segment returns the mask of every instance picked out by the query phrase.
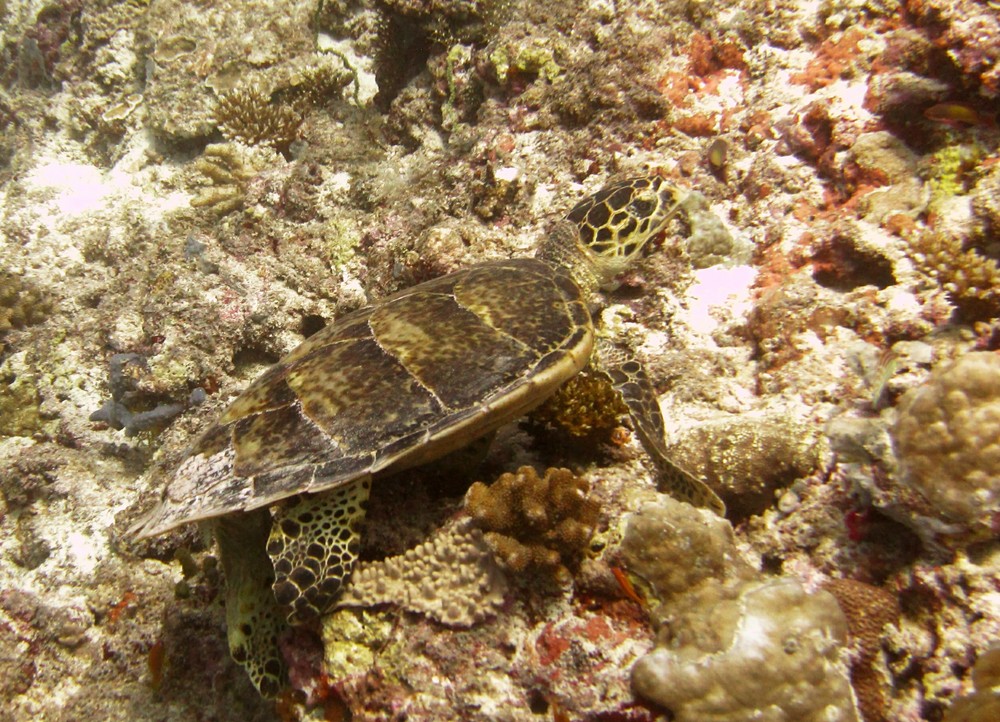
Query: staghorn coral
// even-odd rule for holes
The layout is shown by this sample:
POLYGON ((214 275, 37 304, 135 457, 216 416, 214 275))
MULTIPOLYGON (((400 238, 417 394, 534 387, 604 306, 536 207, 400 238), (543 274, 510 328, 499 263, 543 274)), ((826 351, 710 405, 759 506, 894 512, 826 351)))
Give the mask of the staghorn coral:
POLYGON ((900 400, 896 422, 891 429, 893 447, 899 463, 901 483, 909 490, 917 493, 926 504, 912 512, 924 516, 929 515, 948 526, 941 530, 967 541, 995 537, 1000 525, 1000 355, 994 352, 972 352, 945 366, 936 368, 926 383, 907 392, 900 400))
POLYGON ((534 420, 564 429, 572 435, 580 437, 586 436, 594 432, 615 428, 618 424, 619 417, 629 412, 620 396, 612 387, 609 380, 604 376, 596 373, 588 368, 564 383, 556 393, 531 414, 534 420))
POLYGON ((936 281, 962 313, 972 319, 985 319, 1000 315, 1000 267, 995 260, 984 256, 971 249, 964 248, 961 240, 953 236, 928 231, 918 235, 910 241, 911 256, 919 270, 936 281))
POLYGON ((566 469, 549 468, 541 478, 532 467, 523 466, 514 473, 504 473, 490 487, 478 481, 471 486, 466 496, 465 506, 478 525, 486 531, 485 539, 496 553, 502 566, 513 572, 521 572, 533 567, 565 579, 580 559, 597 523, 598 509, 596 502, 587 496, 589 484, 566 469))
POLYGON ((339 607, 366 607, 381 604, 397 604, 408 611, 420 612, 445 625, 456 627, 469 627, 495 611, 502 604, 507 583, 480 531, 466 522, 398 556, 378 562, 360 564, 338 603, 339 607))
POLYGON ((272 103, 270 97, 257 86, 251 84, 226 93, 219 99, 214 115, 220 130, 227 140, 241 142, 248 145, 266 145, 285 153, 297 138, 299 129, 303 121, 303 114, 291 104, 272 103))
POLYGON ((855 655, 851 662, 851 679, 860 710, 866 722, 883 722, 888 719, 881 671, 879 665, 884 626, 898 622, 900 612, 899 601, 895 595, 885 589, 851 579, 834 579, 824 584, 823 588, 835 597, 847 620, 849 634, 855 649, 855 655))

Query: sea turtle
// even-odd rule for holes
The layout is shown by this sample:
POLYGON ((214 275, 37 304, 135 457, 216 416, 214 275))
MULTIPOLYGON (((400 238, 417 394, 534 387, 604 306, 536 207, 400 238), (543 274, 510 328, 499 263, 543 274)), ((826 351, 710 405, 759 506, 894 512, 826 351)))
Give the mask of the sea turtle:
POLYGON ((285 623, 300 624, 315 619, 330 607, 355 562, 370 484, 403 469, 423 464, 466 446, 537 407, 588 364, 620 393, 642 445, 657 464, 663 488, 681 499, 724 513, 722 501, 702 482, 667 459, 663 421, 652 386, 641 366, 596 336, 592 319, 602 290, 610 290, 679 208, 682 192, 657 175, 647 175, 613 183, 576 205, 556 227, 534 257, 488 262, 422 283, 350 314, 319 331, 256 379, 194 444, 165 487, 158 506, 133 528, 139 537, 149 537, 189 522, 211 520, 227 582, 226 602, 229 648, 264 696, 274 696, 283 685, 285 672, 275 640, 285 623))

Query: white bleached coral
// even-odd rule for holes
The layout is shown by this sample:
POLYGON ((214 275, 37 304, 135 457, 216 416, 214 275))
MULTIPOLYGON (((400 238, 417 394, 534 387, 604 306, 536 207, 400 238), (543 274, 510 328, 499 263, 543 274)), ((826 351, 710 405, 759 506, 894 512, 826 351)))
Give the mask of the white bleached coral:
POLYGON ((389 603, 397 604, 408 611, 420 612, 443 624, 456 627, 468 627, 490 615, 502 604, 507 583, 479 529, 464 522, 401 555, 377 562, 362 564, 355 570, 338 606, 370 606, 389 603))

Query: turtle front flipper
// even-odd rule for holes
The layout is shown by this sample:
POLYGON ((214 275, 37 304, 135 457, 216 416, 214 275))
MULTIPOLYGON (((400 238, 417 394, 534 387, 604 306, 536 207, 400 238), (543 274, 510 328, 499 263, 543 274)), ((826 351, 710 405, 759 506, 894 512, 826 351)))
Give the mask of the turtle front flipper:
POLYGON ((660 487, 672 496, 700 507, 708 508, 721 516, 725 515, 725 505, 715 492, 692 473, 670 460, 666 447, 664 422, 652 384, 641 364, 637 360, 627 358, 619 351, 605 342, 600 342, 597 357, 600 367, 596 371, 605 375, 613 387, 620 395, 627 408, 639 441, 657 466, 660 487))
POLYGON ((370 476, 364 476, 341 486, 313 495, 304 496, 286 506, 279 508, 274 517, 266 548, 274 569, 273 595, 277 603, 288 610, 287 619, 290 624, 297 625, 314 620, 327 611, 350 574, 359 552, 361 526, 364 519, 371 482, 370 476))
POLYGON ((284 617, 275 601, 272 589, 274 574, 272 565, 264 549, 271 527, 271 516, 267 508, 249 512, 236 512, 220 518, 215 522, 214 531, 226 580, 226 594, 225 598, 228 642, 232 658, 245 668, 253 683, 263 697, 274 698, 286 683, 286 667, 280 653, 277 641, 278 635, 286 626, 284 617))

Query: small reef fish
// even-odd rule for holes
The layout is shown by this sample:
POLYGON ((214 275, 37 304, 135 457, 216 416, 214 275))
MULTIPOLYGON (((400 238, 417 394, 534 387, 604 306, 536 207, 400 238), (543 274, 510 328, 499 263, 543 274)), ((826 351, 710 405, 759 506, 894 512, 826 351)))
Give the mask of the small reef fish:
POLYGON ((962 128, 992 124, 993 118, 980 112, 969 104, 957 102, 937 103, 924 111, 924 116, 929 120, 947 125, 954 128, 962 128))

